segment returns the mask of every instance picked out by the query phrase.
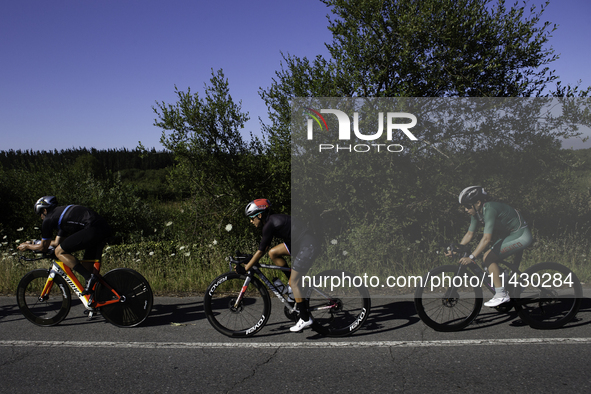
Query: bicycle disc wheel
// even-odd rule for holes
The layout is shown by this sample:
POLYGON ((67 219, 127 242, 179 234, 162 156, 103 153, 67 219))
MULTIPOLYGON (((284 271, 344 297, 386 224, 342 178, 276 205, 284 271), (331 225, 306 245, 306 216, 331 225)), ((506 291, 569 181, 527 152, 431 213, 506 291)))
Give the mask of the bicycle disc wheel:
MULTIPOLYGON (((121 297, 121 301, 116 303, 100 307, 101 315, 109 322, 120 327, 133 327, 138 325, 146 320, 151 310, 153 303, 153 294, 150 286, 147 280, 140 274, 132 269, 120 268, 108 272, 103 276, 103 280, 117 292, 121 297)), ((95 291, 95 300, 98 302, 108 301, 116 298, 109 288, 103 285, 99 282, 95 291)))
POLYGON ((253 277, 241 301, 236 305, 237 298, 246 280, 246 276, 232 271, 219 276, 209 285, 204 298, 204 310, 210 324, 219 332, 230 337, 247 337, 255 334, 262 329, 269 319, 271 308, 270 296, 266 288, 257 278, 253 277))
POLYGON ((583 294, 581 283, 576 275, 568 268, 560 264, 551 262, 547 262, 534 265, 523 272, 519 279, 517 304, 521 307, 519 314, 522 320, 534 328, 545 329, 559 328, 563 326, 574 318, 580 307, 583 294))
POLYGON ((71 305, 70 290, 67 284, 62 277, 56 274, 51 290, 48 294, 41 299, 40 295, 47 281, 50 271, 45 269, 38 269, 29 272, 22 278, 17 287, 17 303, 21 312, 28 320, 37 325, 42 326, 52 326, 58 324, 68 315, 71 305))
POLYGON ((314 320, 313 329, 323 335, 333 337, 341 337, 351 335, 363 325, 369 316, 371 305, 371 299, 368 289, 364 286, 355 286, 354 275, 342 270, 328 270, 316 275, 312 279, 311 287, 305 290, 310 306, 310 313, 314 320), (337 279, 348 284, 337 288, 331 288, 333 283, 333 277, 336 284, 337 279), (351 281, 351 286, 348 285, 349 277, 351 281))
POLYGON ((416 288, 414 302, 417 313, 422 321, 428 326, 437 331, 447 332, 460 330, 468 326, 476 317, 482 308, 483 302, 482 288, 478 286, 480 283, 478 278, 472 274, 456 276, 459 266, 455 265, 436 267, 423 278, 421 285, 416 288), (475 278, 471 284, 470 278, 475 278))

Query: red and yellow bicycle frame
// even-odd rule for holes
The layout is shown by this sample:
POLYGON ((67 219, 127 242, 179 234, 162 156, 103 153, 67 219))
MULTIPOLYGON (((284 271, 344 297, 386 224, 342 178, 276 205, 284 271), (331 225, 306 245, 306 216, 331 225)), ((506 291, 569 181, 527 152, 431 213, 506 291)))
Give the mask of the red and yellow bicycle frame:
MULTIPOLYGON (((54 278, 56 274, 60 275, 69 285, 86 309, 91 310, 107 305, 120 302, 122 297, 99 276, 98 282, 111 291, 114 297, 110 300, 97 302, 94 298, 94 294, 82 295, 84 288, 72 270, 61 261, 54 261, 45 285, 41 293, 40 298, 43 298, 50 293, 51 290, 54 283, 54 278)), ((81 260, 80 263, 91 263, 93 266, 93 273, 97 275, 100 271, 101 262, 97 260, 81 260)))

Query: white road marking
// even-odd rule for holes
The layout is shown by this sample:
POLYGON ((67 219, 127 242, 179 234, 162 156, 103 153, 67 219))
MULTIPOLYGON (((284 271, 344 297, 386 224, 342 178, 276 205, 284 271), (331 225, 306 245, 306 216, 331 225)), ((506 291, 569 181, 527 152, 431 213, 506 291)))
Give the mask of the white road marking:
POLYGON ((357 342, 346 341, 338 342, 221 342, 133 342, 67 341, 36 341, 14 340, 0 340, 0 346, 9 347, 62 347, 85 348, 116 348, 149 349, 188 349, 233 348, 284 348, 288 349, 297 348, 311 349, 324 348, 357 348, 380 347, 428 347, 513 345, 517 344, 528 345, 591 344, 591 338, 528 338, 526 339, 494 339, 460 340, 410 341, 379 341, 357 342))

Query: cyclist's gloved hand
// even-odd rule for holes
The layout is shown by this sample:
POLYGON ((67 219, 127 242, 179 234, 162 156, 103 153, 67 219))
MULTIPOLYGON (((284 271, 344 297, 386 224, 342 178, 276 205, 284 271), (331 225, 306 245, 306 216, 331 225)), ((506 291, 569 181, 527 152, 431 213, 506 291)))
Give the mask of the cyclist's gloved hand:
POLYGON ((236 272, 242 275, 246 275, 246 271, 243 265, 241 264, 237 264, 236 267, 236 272))
POLYGON ((45 251, 45 256, 49 258, 56 258, 55 253, 55 248, 50 246, 46 252, 45 251))

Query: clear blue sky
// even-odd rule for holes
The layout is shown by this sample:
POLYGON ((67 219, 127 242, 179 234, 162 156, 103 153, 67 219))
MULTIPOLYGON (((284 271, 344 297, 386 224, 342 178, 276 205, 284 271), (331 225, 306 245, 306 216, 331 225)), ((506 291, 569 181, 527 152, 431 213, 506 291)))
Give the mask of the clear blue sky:
MULTIPOLYGON (((206 1, 198 0, 102 0, 98 1, 64 0, 21 0, 0 2, 0 52, 1 56, 0 91, 0 150, 48 150, 84 147, 102 149, 135 148, 140 140, 148 148, 163 149, 159 142, 161 130, 153 125, 155 117, 152 108, 156 101, 175 103, 174 87, 201 93, 213 70, 222 68, 229 81, 232 98, 242 101, 242 107, 251 117, 245 133, 260 131, 258 117, 266 118, 266 107, 258 95, 259 87, 269 87, 276 70, 280 70, 281 52, 312 58, 318 54, 328 55, 323 43, 332 41, 326 18, 329 11, 319 0, 206 1)), ((591 85, 591 54, 588 49, 591 39, 588 18, 591 13, 591 0, 552 0, 543 18, 559 25, 549 43, 562 58, 553 65, 563 82, 573 84, 581 80, 584 87, 591 85)), ((540 4, 543 0, 534 0, 532 4, 540 4)))

